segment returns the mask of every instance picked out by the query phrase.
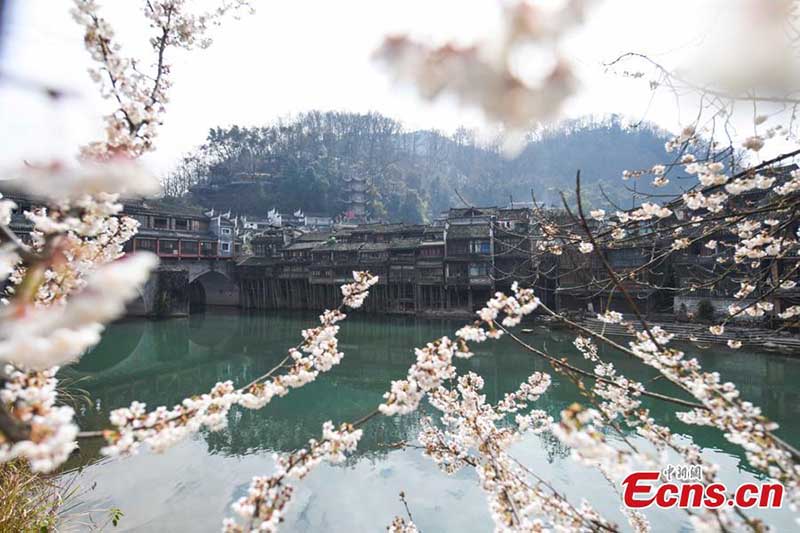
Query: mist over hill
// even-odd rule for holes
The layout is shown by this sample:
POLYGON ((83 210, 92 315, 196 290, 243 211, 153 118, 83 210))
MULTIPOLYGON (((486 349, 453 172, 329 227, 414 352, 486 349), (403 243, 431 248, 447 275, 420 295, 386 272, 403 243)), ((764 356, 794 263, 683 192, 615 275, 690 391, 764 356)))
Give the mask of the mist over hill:
POLYGON ((561 205, 560 190, 574 197, 576 170, 581 169, 584 199, 591 204, 609 206, 606 196, 623 207, 632 207, 632 188, 644 193, 673 194, 680 191, 680 184, 673 178, 668 186, 655 190, 650 183, 652 176, 624 182, 620 178, 623 170, 649 168, 665 159, 664 144, 670 134, 647 124, 627 128, 618 117, 570 121, 530 135, 517 157, 505 158, 499 144, 479 142, 471 131, 461 129, 449 136, 436 131, 406 131, 401 123, 376 113, 364 114, 314 111, 269 126, 254 128, 231 127, 210 129, 206 142, 182 161, 178 169, 165 180, 165 194, 207 207, 262 217, 271 208, 335 216, 346 210, 345 179, 359 175, 367 179, 367 207, 370 218, 423 223, 450 206, 473 205, 504 205, 513 201, 531 201, 532 193, 539 203, 561 205))

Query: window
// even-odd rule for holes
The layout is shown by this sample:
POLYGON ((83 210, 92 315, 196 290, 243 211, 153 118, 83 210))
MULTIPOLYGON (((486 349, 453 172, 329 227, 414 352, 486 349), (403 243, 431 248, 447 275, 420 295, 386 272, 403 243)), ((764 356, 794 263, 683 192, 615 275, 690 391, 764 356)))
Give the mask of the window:
POLYGON ((449 241, 447 245, 447 251, 449 256, 466 254, 470 253, 470 247, 468 241, 449 241))
POLYGON ((444 251, 443 247, 439 246, 430 246, 421 248, 420 255, 424 257, 437 257, 442 256, 444 251))
POLYGON ((198 255, 199 246, 198 242, 194 241, 181 241, 180 245, 181 249, 181 253, 187 255, 198 255))
POLYGON ((178 230, 188 230, 189 228, 189 221, 185 219, 175 219, 175 229, 178 230))
POLYGON ((482 241, 471 241, 470 246, 470 252, 476 254, 490 254, 490 242, 481 240, 482 241))
POLYGON ((149 226, 149 217, 146 215, 133 215, 132 219, 133 218, 138 222, 139 222, 141 228, 148 228, 149 226))
POLYGON ((221 233, 224 235, 230 235, 231 233, 231 228, 224 227, 222 228, 221 229, 221 233))
POLYGON ((159 240, 159 254, 173 254, 178 255, 178 241, 174 240, 159 240))
POLYGON ((167 218, 161 218, 157 217, 153 219, 153 227, 159 229, 168 229, 169 225, 168 220, 167 218))
POLYGON ((155 252, 156 250, 156 239, 147 239, 137 238, 135 241, 135 246, 137 250, 145 250, 155 252))
POLYGON ((647 257, 640 248, 626 248, 624 249, 607 250, 607 258, 612 267, 636 267, 641 265, 647 261, 647 257))
POLYGON ((418 280, 423 281, 441 281, 442 276, 442 272, 441 268, 421 268, 417 269, 418 277, 417 275, 418 280))
POLYGON ((467 274, 467 268, 465 264, 447 264, 446 267, 446 275, 450 278, 465 278, 467 274))
POLYGON ((229 252, 230 250, 230 243, 226 242, 222 242, 224 243, 221 243, 223 253, 224 252, 229 252))
POLYGON ((217 244, 213 242, 201 242, 201 256, 215 256, 217 249, 217 244))
POLYGON ((470 277, 484 277, 488 276, 488 269, 486 263, 472 263, 469 267, 469 273, 470 277))

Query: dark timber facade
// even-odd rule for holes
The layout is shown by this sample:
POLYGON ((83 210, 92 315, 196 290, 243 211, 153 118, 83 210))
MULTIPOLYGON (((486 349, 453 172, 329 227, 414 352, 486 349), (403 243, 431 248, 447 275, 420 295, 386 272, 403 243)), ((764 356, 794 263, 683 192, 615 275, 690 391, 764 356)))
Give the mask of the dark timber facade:
POLYGON ((277 228, 263 233, 252 240, 252 248, 257 255, 239 260, 237 267, 242 294, 241 299, 243 307, 262 309, 318 309, 335 307, 341 299, 340 286, 351 280, 353 270, 368 270, 381 278, 365 304, 366 311, 411 314, 474 310, 481 306, 496 290, 507 290, 514 281, 534 285, 538 273, 533 265, 532 212, 525 208, 467 208, 449 210, 446 218, 432 225, 363 224, 327 233, 318 232, 305 234, 288 243, 283 230, 277 228))

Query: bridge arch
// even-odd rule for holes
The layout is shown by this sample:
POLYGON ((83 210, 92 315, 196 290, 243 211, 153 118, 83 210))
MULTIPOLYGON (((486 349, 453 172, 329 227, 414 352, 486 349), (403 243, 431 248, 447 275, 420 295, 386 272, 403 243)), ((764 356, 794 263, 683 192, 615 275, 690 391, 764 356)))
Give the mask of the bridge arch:
POLYGON ((194 312, 201 309, 206 306, 239 306, 239 288, 227 275, 221 272, 208 270, 202 273, 199 273, 190 279, 188 290, 189 294, 190 312, 194 312))
POLYGON ((135 317, 142 317, 149 316, 152 310, 152 302, 150 302, 145 291, 137 288, 137 297, 127 303, 125 315, 135 317))

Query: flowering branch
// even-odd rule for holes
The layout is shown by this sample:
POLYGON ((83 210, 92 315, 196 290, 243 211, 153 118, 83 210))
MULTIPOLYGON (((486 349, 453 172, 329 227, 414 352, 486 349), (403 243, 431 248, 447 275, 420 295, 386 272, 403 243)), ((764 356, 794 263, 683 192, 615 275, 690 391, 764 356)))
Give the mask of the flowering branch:
MULTIPOLYGON (((43 164, 28 164, 4 181, 4 187, 30 195, 42 205, 23 214, 34 225, 29 246, 8 227, 16 205, 12 200, 0 199, 0 280, 4 285, 4 297, 0 302, 0 361, 3 365, 0 386, 0 462, 25 456, 34 471, 51 471, 63 462, 74 448, 77 432, 71 407, 57 405, 56 374, 59 365, 71 363, 97 343, 106 324, 122 315, 127 302, 136 297, 158 261, 152 254, 138 253, 123 259, 123 244, 135 234, 139 224, 131 218, 116 216, 121 212, 120 195, 150 195, 158 192, 158 182, 130 161, 150 149, 166 96, 168 66, 164 61, 165 48, 173 46, 190 49, 208 25, 226 13, 246 5, 242 0, 225 1, 213 14, 196 16, 186 11, 185 0, 146 1, 145 13, 162 32, 161 37, 150 43, 158 50, 157 75, 145 99, 146 77, 140 74, 133 60, 121 58, 112 27, 99 16, 96 0, 74 0, 73 18, 85 28, 84 42, 93 59, 101 65, 90 73, 100 83, 104 71, 108 82, 102 84, 103 97, 113 96, 119 108, 106 118, 106 138, 83 149, 84 158, 78 164, 56 161, 43 164)), ((61 95, 50 91, 53 98, 61 95)))

